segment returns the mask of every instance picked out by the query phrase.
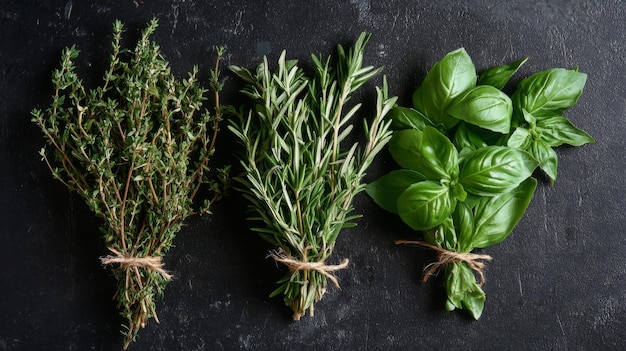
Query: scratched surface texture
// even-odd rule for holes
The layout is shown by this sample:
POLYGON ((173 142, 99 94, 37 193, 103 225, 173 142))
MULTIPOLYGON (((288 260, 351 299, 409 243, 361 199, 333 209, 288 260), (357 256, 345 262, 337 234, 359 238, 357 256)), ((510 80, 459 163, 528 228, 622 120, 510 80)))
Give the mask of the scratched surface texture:
MULTIPOLYGON (((384 65, 391 91, 404 105, 433 62, 456 48, 465 46, 479 70, 526 56, 531 57, 516 79, 549 67, 578 67, 589 75, 584 95, 566 116, 597 139, 596 145, 559 149, 559 176, 554 188, 542 181, 525 216, 508 240, 484 251, 494 257, 486 271, 487 302, 482 319, 473 322, 465 313, 445 312, 441 278, 421 283, 422 268, 434 258, 427 250, 393 246, 393 239, 418 237, 395 217, 380 210, 365 196, 358 196, 354 208, 363 215, 356 227, 341 233, 331 264, 349 257, 351 267, 338 273, 342 290, 331 288, 316 309, 316 316, 293 323, 281 300, 267 298, 283 269, 265 257, 269 248, 243 222, 245 202, 235 193, 214 208, 214 216, 189 219, 165 261, 176 276, 157 305, 161 324, 150 321, 131 350, 396 350, 400 349, 491 350, 555 350, 618 349, 626 344, 626 223, 625 209, 626 77, 626 8, 620 0, 470 1, 203 1, 199 0, 137 1, 0 0, 0 350, 120 350, 119 318, 113 302, 114 281, 97 259, 106 253, 97 231, 97 223, 81 200, 54 181, 37 153, 44 141, 28 115, 31 108, 49 105, 52 92, 50 77, 63 47, 74 44, 83 52, 78 61, 87 84, 98 82, 109 54, 111 23, 118 18, 127 24, 126 43, 132 44, 138 29, 154 16, 161 22, 154 38, 179 76, 197 64, 206 73, 213 63, 213 45, 227 45, 226 63, 253 68, 265 54, 273 61, 286 48, 290 57, 306 61, 310 53, 331 54, 337 42, 348 46, 362 30, 373 33, 365 58, 368 65, 384 65)), ((218 150, 221 162, 232 162, 232 136, 224 130, 218 150)), ((370 180, 395 167, 384 152, 371 168, 370 180)), ((237 105, 239 83, 227 74, 224 101, 237 105)), ((361 117, 370 116, 374 81, 354 98, 366 102, 361 117)))

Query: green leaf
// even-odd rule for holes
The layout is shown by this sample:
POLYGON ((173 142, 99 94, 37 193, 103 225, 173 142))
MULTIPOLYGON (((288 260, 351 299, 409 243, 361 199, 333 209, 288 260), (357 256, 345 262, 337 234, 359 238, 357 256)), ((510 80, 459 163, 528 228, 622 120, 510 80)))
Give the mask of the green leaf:
POLYGON ((453 140, 454 145, 456 146, 457 150, 462 150, 466 149, 472 151, 483 147, 497 145, 505 145, 506 143, 507 136, 500 133, 498 133, 461 121, 456 128, 453 140))
POLYGON ((458 202, 456 207, 452 215, 454 226, 457 230, 457 250, 460 252, 467 252, 471 251, 474 232, 474 217, 472 211, 469 206, 463 202, 458 202))
POLYGON ((382 209, 397 214, 397 202, 400 195, 410 186, 415 183, 425 180, 425 177, 420 173, 416 171, 407 169, 403 169, 393 171, 381 177, 375 181, 366 185, 365 191, 382 209))
POLYGON ((455 198, 460 201, 464 201, 467 197, 467 193, 464 189, 461 183, 456 183, 455 184, 451 186, 451 190, 455 198))
POLYGON ((433 126, 433 123, 422 113, 414 109, 410 108, 401 107, 396 105, 392 109, 390 114, 390 118, 392 121, 392 127, 394 130, 409 129, 423 130, 426 125, 430 125, 433 126))
POLYGON ((458 176, 458 152, 448 138, 436 129, 426 125, 422 134, 421 142, 418 149, 421 172, 425 175, 427 179, 437 180, 444 179, 456 179, 458 176))
POLYGON ((422 132, 412 129, 401 130, 394 132, 389 144, 389 150, 393 158, 401 167, 418 171, 424 175, 427 179, 435 180, 446 179, 455 179, 458 175, 458 154, 454 146, 447 137, 442 134, 436 129, 427 125, 422 132))
POLYGON ((447 250, 454 250, 457 246, 457 238, 456 229, 453 220, 451 216, 449 216, 433 230, 424 231, 423 234, 427 242, 433 245, 441 247, 447 250))
POLYGON ((458 150, 468 149, 475 150, 490 145, 486 142, 476 133, 473 130, 467 123, 462 121, 457 127, 454 135, 453 142, 458 150))
POLYGON ((510 131, 512 111, 512 104, 510 99, 506 94, 494 87, 487 85, 480 85, 468 90, 454 99, 452 101, 446 112, 453 117, 492 131, 506 134, 510 131))
POLYGON ((489 85, 494 87, 498 89, 502 89, 506 84, 509 80, 528 59, 529 58, 525 57, 509 64, 493 67, 485 71, 479 75, 478 80, 478 85, 489 85))
POLYGON ((415 109, 425 114, 429 120, 436 124, 443 124, 447 130, 459 122, 458 120, 447 115, 446 110, 452 99, 459 95, 476 84, 476 74, 474 65, 466 51, 462 48, 446 54, 443 59, 436 63, 429 72, 422 83, 413 94, 412 98, 415 109))
POLYGON ((485 294, 479 284, 475 280, 469 283, 470 288, 468 288, 462 301, 463 308, 469 311, 474 319, 477 320, 480 318, 484 309, 484 305, 486 298, 485 294))
POLYGON ((403 168, 405 168, 419 171, 420 167, 419 156, 419 145, 421 144, 422 136, 422 132, 414 129, 402 130, 394 131, 391 139, 389 143, 389 150, 394 160, 403 168))
POLYGON ((468 154, 461 164, 460 169, 460 176, 459 180, 467 192, 479 195, 484 195, 488 196, 503 193, 511 190, 515 188, 523 181, 530 176, 539 163, 527 152, 503 146, 489 146, 478 150, 468 154))
POLYGON ((443 222, 452 212, 456 203, 456 199, 452 195, 449 188, 446 186, 434 181, 423 181, 412 185, 398 197, 398 214, 405 223, 415 230, 427 230, 433 228, 443 222))
POLYGON ((462 202, 471 209, 473 209, 483 196, 479 195, 473 194, 468 193, 466 199, 462 202))
POLYGON ((563 117, 557 116, 538 120, 535 128, 540 132, 541 138, 547 145, 555 147, 564 144, 575 146, 580 146, 589 143, 595 142, 594 138, 582 130, 573 125, 571 121, 563 117))
POLYGON ((500 242, 508 236, 524 214, 533 196, 537 183, 535 179, 531 177, 524 181, 517 187, 511 191, 490 197, 483 197, 474 208, 474 215, 475 231, 471 246, 478 248, 484 248, 500 242))
POLYGON ((574 105, 582 93, 587 78, 586 74, 573 70, 568 70, 560 68, 556 68, 536 73, 525 79, 520 82, 512 98, 515 111, 521 111, 524 109, 537 118, 558 115, 562 115, 563 111, 574 105))
POLYGON ((507 146, 521 150, 527 150, 530 146, 532 138, 529 130, 518 126, 509 138, 507 142, 507 146))
POLYGON ((446 307, 449 311, 456 308, 468 310, 476 320, 480 318, 484 307, 484 303, 486 298, 484 292, 478 284, 471 268, 464 262, 454 262, 446 266, 446 273, 445 286, 448 297, 446 307))
POLYGON ((522 116, 525 121, 529 124, 531 128, 535 128, 534 127, 536 124, 537 119, 525 109, 522 109, 522 116))
POLYGON ((557 175, 558 159, 556 152, 546 143, 542 140, 534 140, 530 145, 528 152, 539 162, 539 166, 544 173, 548 176, 553 184, 556 179, 557 175))

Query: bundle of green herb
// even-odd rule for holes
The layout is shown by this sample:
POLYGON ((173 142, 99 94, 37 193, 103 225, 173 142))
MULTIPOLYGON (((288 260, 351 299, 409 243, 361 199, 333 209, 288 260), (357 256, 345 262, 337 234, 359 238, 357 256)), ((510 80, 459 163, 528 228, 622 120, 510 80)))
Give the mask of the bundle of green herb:
POLYGON ((447 291, 446 309, 468 309, 477 320, 483 312, 485 295, 482 289, 484 261, 492 257, 471 253, 476 248, 484 248, 502 241, 509 235, 524 213, 532 198, 537 182, 532 175, 538 165, 553 182, 556 178, 557 155, 552 148, 562 144, 577 146, 593 142, 593 138, 562 116, 564 111, 575 104, 582 92, 587 76, 574 70, 552 69, 534 74, 520 82, 511 98, 501 90, 526 59, 489 69, 478 77, 471 59, 462 48, 448 54, 433 67, 413 96, 413 108, 394 107, 391 115, 394 131, 389 146, 390 154, 403 169, 393 171, 368 185, 366 191, 382 209, 398 214, 405 223, 415 230, 423 231, 426 242, 399 240, 399 244, 416 244, 434 249, 438 254, 438 261, 428 266, 424 280, 441 268, 445 271, 445 287, 447 291), (481 278, 477 283, 475 273, 481 278))
POLYGON ((278 282, 279 286, 270 296, 283 294, 285 303, 293 309, 293 319, 297 320, 308 311, 313 315, 314 303, 324 295, 328 278, 339 287, 333 272, 348 265, 347 258, 339 265, 326 264, 341 229, 354 225, 351 221, 359 216, 352 215, 352 199, 365 188, 361 181, 374 157, 390 139, 389 122, 382 121, 397 99, 387 97, 386 81, 381 89, 377 88, 376 116, 369 126, 365 121, 365 133, 369 141, 363 150, 355 143, 348 150, 340 145, 353 129, 349 121, 361 107, 359 103, 346 112, 346 106, 351 94, 381 70, 362 66, 363 54, 369 35, 361 33, 353 48, 346 53, 339 45, 336 68, 332 68, 330 57, 325 61, 313 55, 316 70, 314 78, 309 77, 297 66, 297 62, 285 60, 285 51, 279 56, 277 72, 271 73, 266 57, 254 74, 240 67, 230 68, 248 84, 242 92, 254 102, 255 108, 242 116, 239 122, 232 120, 230 128, 239 139, 246 152, 241 162, 246 175, 236 179, 244 186, 240 189, 251 204, 252 220, 261 221, 265 226, 252 228, 278 249, 270 256, 287 266, 289 272, 278 282))
MULTIPOLYGON (((215 113, 201 112, 207 90, 199 87, 196 67, 186 80, 176 80, 166 62, 160 55, 158 46, 148 39, 157 27, 157 20, 152 20, 144 30, 134 51, 121 49, 120 42, 123 26, 118 20, 114 24, 113 52, 103 85, 87 91, 76 73, 73 61, 79 54, 74 46, 63 51, 60 69, 54 71, 52 80, 55 90, 51 106, 44 111, 32 110, 33 121, 40 127, 52 149, 49 154, 44 147, 40 152, 55 178, 84 198, 91 210, 103 220, 101 230, 110 255, 101 259, 102 263, 110 267, 119 283, 115 296, 122 316, 127 320, 124 348, 128 346, 150 317, 158 321, 155 309, 155 298, 161 295, 171 276, 163 267, 162 257, 168 250, 184 219, 193 213, 193 200, 204 183, 214 191, 213 201, 220 196, 219 182, 211 180, 208 164, 213 152, 222 112, 219 103, 218 63, 224 49, 219 49, 211 86, 215 94, 215 113)), ((211 201, 206 200, 201 211, 208 212, 211 201)))

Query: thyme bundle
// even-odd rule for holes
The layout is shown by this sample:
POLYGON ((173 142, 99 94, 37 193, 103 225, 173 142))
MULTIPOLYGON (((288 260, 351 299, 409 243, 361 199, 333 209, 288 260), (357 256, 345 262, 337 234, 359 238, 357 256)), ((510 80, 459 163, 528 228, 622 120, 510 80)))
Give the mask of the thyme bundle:
POLYGON ((278 287, 270 296, 283 295, 285 303, 293 309, 293 319, 297 320, 308 311, 313 315, 314 305, 326 292, 328 278, 339 286, 333 272, 348 265, 347 258, 339 265, 327 265, 341 229, 355 225, 351 221, 360 216, 352 215, 352 199, 365 188, 361 181, 374 157, 390 139, 389 123, 383 120, 397 98, 388 98, 386 82, 377 91, 376 115, 371 124, 365 123, 365 131, 368 141, 363 149, 356 143, 346 149, 341 144, 354 128, 349 122, 359 109, 360 103, 348 110, 346 106, 351 94, 381 70, 371 66, 363 67, 363 52, 370 35, 361 34, 351 50, 347 52, 339 45, 336 66, 332 66, 330 57, 326 59, 312 55, 316 70, 313 77, 307 76, 294 60, 286 60, 284 51, 279 57, 277 71, 271 72, 266 57, 254 73, 240 67, 231 67, 232 71, 248 83, 243 92, 256 106, 238 121, 232 120, 229 126, 246 151, 241 161, 245 174, 237 179, 254 215, 249 219, 262 222, 263 226, 251 228, 278 249, 269 256, 287 266, 289 271, 278 283, 278 287))
POLYGON ((134 51, 122 49, 120 42, 124 26, 117 20, 113 26, 113 50, 102 86, 87 91, 75 71, 74 61, 80 52, 74 47, 67 48, 62 52, 61 68, 54 71, 52 79, 55 90, 51 106, 44 110, 32 110, 33 120, 41 129, 51 149, 42 148, 40 153, 55 178, 85 199, 89 207, 103 222, 100 228, 110 255, 101 259, 111 270, 119 283, 115 295, 121 315, 126 319, 124 349, 134 340, 139 330, 151 317, 158 321, 155 309, 155 298, 161 296, 171 276, 163 267, 162 257, 170 247, 185 218, 194 213, 193 200, 203 185, 207 185, 213 199, 206 200, 199 211, 208 213, 210 204, 221 196, 220 179, 224 180, 226 169, 219 170, 217 180, 213 179, 208 164, 213 153, 222 113, 219 103, 219 60, 225 50, 219 48, 215 68, 211 73, 211 89, 214 93, 215 111, 211 113, 202 107, 208 90, 199 86, 196 66, 185 80, 176 80, 167 63, 161 56, 159 47, 149 38, 157 28, 157 20, 153 19, 143 31, 134 51))

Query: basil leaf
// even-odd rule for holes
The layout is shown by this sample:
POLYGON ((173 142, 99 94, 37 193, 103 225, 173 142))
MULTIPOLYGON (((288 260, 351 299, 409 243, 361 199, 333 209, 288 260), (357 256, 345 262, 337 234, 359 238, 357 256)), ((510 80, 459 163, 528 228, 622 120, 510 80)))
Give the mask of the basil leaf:
POLYGON ((480 148, 492 145, 505 145, 506 143, 507 136, 500 133, 493 132, 473 125, 465 122, 461 121, 456 128, 453 140, 454 145, 456 146, 458 150, 468 149, 473 151, 480 148))
POLYGON ((427 125, 423 131, 421 143, 418 149, 421 168, 421 172, 429 179, 433 180, 448 179, 456 179, 459 173, 458 162, 458 153, 455 147, 446 136, 436 129, 427 125))
POLYGON ((460 166, 460 174, 459 181, 467 192, 479 195, 486 195, 488 196, 510 191, 515 188, 523 181, 530 176, 539 163, 527 152, 503 146, 489 146, 477 150, 466 156, 460 166))
POLYGON ((445 266, 445 288, 447 293, 446 310, 451 311, 455 309, 462 309, 462 302, 464 295, 465 288, 464 287, 464 281, 462 277, 463 270, 459 267, 461 262, 454 262, 445 266))
POLYGON ((421 145, 422 136, 422 132, 414 129, 407 129, 403 130, 398 130, 393 132, 392 137, 389 142, 389 150, 394 160, 403 168, 419 171, 420 166, 419 155, 419 145, 421 145))
POLYGON ((460 252, 468 252, 472 250, 472 245, 474 232, 474 217, 472 211, 469 206, 463 202, 458 202, 452 215, 454 226, 457 230, 457 245, 456 249, 460 252))
POLYGON ((506 84, 509 80, 528 59, 529 58, 525 57, 509 64, 493 67, 485 71, 479 75, 477 85, 489 85, 494 87, 498 89, 502 89, 506 84))
POLYGON ((501 133, 508 134, 510 130, 512 113, 512 104, 511 100, 505 93, 494 87, 487 85, 479 85, 465 92, 453 99, 446 112, 453 117, 492 131, 501 133))
POLYGON ((414 184, 409 187, 399 196, 397 205, 398 213, 402 220, 414 230, 427 230, 435 227, 443 222, 452 212, 456 204, 456 200, 452 195, 448 187, 437 182, 428 180, 414 184))
POLYGON ((425 239, 430 243, 439 247, 441 247, 447 250, 455 250, 457 245, 457 236, 455 226, 453 222, 452 217, 449 216, 440 224, 436 227, 436 230, 425 231, 424 234, 425 239))
POLYGON ((450 264, 446 265, 446 277, 445 286, 448 297, 446 304, 446 309, 450 310, 454 310, 455 308, 468 310, 472 315, 474 319, 479 319, 484 308, 484 303, 486 298, 484 292, 478 284, 471 268, 464 262, 455 262, 450 264))
MULTIPOLYGON (((486 298, 485 293, 477 282, 474 277, 474 280, 469 280, 466 284, 466 292, 463 300, 462 301, 463 308, 469 311, 474 319, 477 320, 480 318, 484 309, 484 305, 486 298)), ((464 266, 467 267, 466 263, 464 266)), ((470 269, 469 267, 465 269, 470 269)))
POLYGON ((484 248, 500 242, 507 237, 522 217, 531 200, 538 182, 532 177, 524 181, 517 187, 511 191, 490 197, 483 197, 474 208, 474 214, 475 232, 471 246, 478 248, 484 248))
POLYGON ((522 115, 524 120, 529 124, 531 128, 535 128, 534 127, 536 124, 537 119, 525 109, 522 109, 522 115))
POLYGON ((538 139, 540 140, 535 140, 530 144, 529 153, 539 162, 539 166, 544 173, 550 178, 552 185, 556 179, 557 175, 558 158, 556 152, 546 143, 542 140, 538 139))
POLYGON ((451 185, 451 190, 453 195, 457 200, 461 201, 465 201, 468 195, 461 183, 453 183, 455 184, 451 185))
POLYGON ((509 138, 507 142, 507 146, 518 149, 523 150, 527 150, 530 146, 532 139, 531 135, 529 130, 518 126, 509 138))
POLYGON ((473 209, 483 196, 472 194, 467 193, 469 194, 463 202, 468 208, 473 209))
POLYGON ((366 192, 373 200, 377 204, 382 208, 387 211, 397 214, 397 201, 400 195, 412 184, 425 180, 425 177, 420 173, 416 171, 407 169, 402 169, 393 171, 366 185, 365 190, 366 192))
POLYGON ((584 131, 576 127, 566 118, 558 116, 538 120, 536 124, 536 129, 540 132, 541 138, 547 145, 555 147, 564 144, 568 144, 574 146, 580 146, 589 143, 595 142, 594 138, 592 137, 584 131))
POLYGON ((400 130, 394 132, 389 143, 389 149, 391 154, 394 159, 401 167, 415 170, 421 173, 428 179, 434 180, 447 179, 456 179, 458 176, 458 153, 449 139, 436 129, 427 125, 422 132, 412 129, 400 130))
POLYGON ((423 130, 426 125, 435 126, 423 113, 411 108, 407 108, 398 106, 394 106, 391 111, 390 116, 392 123, 392 127, 394 130, 409 129, 423 130))
POLYGON ((534 74, 520 82, 512 98, 515 110, 521 111, 524 109, 537 118, 558 115, 562 115, 563 111, 575 104, 582 93, 587 78, 586 74, 573 70, 568 70, 560 68, 556 68, 540 72, 534 74))
POLYGON ((488 145, 478 134, 474 133, 472 129, 469 128, 468 124, 462 121, 457 127, 454 135, 453 142, 458 150, 468 149, 473 150, 484 147, 488 146, 488 145))
POLYGON ((429 72, 422 83, 413 94, 412 98, 415 109, 425 114, 430 120, 436 124, 443 124, 447 130, 457 124, 458 120, 447 115, 446 110, 452 99, 476 84, 476 74, 474 65, 466 51, 462 48, 446 54, 443 59, 436 63, 429 72))

